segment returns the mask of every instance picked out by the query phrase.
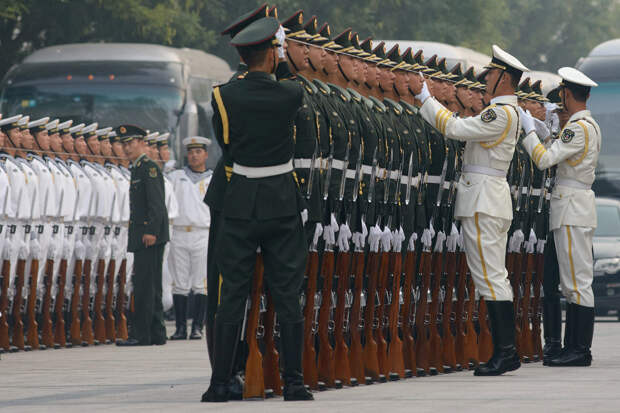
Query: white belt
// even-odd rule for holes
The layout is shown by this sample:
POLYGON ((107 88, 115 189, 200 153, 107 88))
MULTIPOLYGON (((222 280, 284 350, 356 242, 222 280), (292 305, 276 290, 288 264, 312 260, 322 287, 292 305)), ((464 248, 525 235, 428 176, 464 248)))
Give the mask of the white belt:
MULTIPOLYGON (((302 169, 310 169, 312 164, 312 159, 304 158, 293 159, 293 164, 295 168, 302 169)), ((319 169, 321 168, 322 160, 321 158, 316 158, 314 164, 315 169, 319 169)))
POLYGON ((274 176, 288 173, 293 171, 293 162, 294 161, 290 160, 283 164, 271 166, 261 167, 251 167, 240 165, 236 163, 233 164, 233 173, 240 175, 246 176, 248 178, 262 178, 274 176))
POLYGON ((174 230, 177 231, 187 232, 202 231, 208 231, 209 227, 200 227, 188 225, 182 226, 184 225, 173 225, 174 230))
POLYGON ((589 190, 591 189, 591 185, 585 184, 581 182, 574 179, 566 178, 557 178, 556 181, 556 185, 566 186, 569 187, 577 189, 589 190))
MULTIPOLYGON (((435 184, 437 185, 441 183, 441 176, 439 175, 428 175, 427 178, 426 183, 429 184, 435 184)), ((451 181, 447 180, 445 180, 443 186, 444 189, 449 189, 451 184, 451 181)))
POLYGON ((536 188, 532 189, 531 195, 537 197, 541 195, 542 191, 543 190, 539 188, 536 188))
POLYGON ((492 176, 501 177, 506 177, 507 173, 506 171, 501 170, 489 167, 478 165, 463 165, 463 173, 475 173, 492 176))

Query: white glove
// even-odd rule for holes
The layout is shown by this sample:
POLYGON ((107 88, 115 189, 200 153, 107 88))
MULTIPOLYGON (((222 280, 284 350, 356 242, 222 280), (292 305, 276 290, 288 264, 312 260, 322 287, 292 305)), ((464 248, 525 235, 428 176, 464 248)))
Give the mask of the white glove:
POLYGON ((379 248, 379 244, 381 239, 382 232, 379 226, 375 225, 370 228, 368 239, 370 250, 372 252, 378 252, 379 248))
POLYGON ((68 261, 71 257, 72 251, 73 250, 72 245, 69 239, 70 238, 65 238, 64 242, 63 243, 63 252, 62 254, 63 258, 67 259, 68 261))
POLYGON ((458 248, 462 250, 460 251, 465 251, 464 236, 464 232, 462 226, 459 232, 459 236, 457 242, 458 248))
POLYGON ((364 221, 362 220, 361 225, 362 223, 362 232, 358 232, 354 233, 352 237, 352 241, 355 245, 356 249, 361 251, 364 249, 366 237, 368 234, 368 230, 366 225, 364 221))
POLYGON ((397 230, 393 231, 392 234, 393 252, 399 253, 402 249, 402 243, 405 239, 405 235, 402 226, 400 226, 397 230))
POLYGON ((522 244, 525 238, 523 233, 521 229, 517 229, 513 234, 510 241, 510 245, 511 251, 509 252, 513 252, 515 253, 520 251, 521 247, 522 244))
MULTIPOLYGON (((420 102, 424 103, 426 99, 428 99, 431 95, 426 82, 424 81, 422 85, 422 88, 420 93, 416 95, 415 94, 415 98, 419 100, 420 102)), ((419 75, 422 76, 422 74, 419 75)))
POLYGON ((332 225, 328 225, 323 228, 323 237, 327 245, 334 245, 336 241, 334 229, 332 225))
POLYGON ((446 236, 444 232, 443 231, 439 231, 436 237, 436 241, 434 251, 439 253, 443 252, 444 244, 445 239, 446 241, 446 236))
POLYGON ((39 241, 35 238, 30 241, 30 256, 34 258, 40 258, 41 251, 41 247, 39 241))
POLYGON ((550 132, 548 128, 545 123, 539 120, 540 119, 533 118, 535 127, 536 134, 537 134, 541 141, 545 141, 550 135, 550 132))
POLYGON ((340 227, 337 243, 338 243, 339 250, 344 252, 348 252, 350 248, 349 241, 351 238, 352 234, 349 227, 346 223, 343 223, 340 227))
POLYGON ((430 248, 432 245, 432 240, 435 235, 435 231, 433 227, 432 223, 429 223, 429 228, 426 228, 423 232, 421 239, 421 241, 425 248, 430 248))
POLYGON ((455 224, 453 223, 452 225, 451 232, 449 236, 447 236, 446 243, 446 247, 449 252, 455 252, 457 247, 459 235, 458 229, 457 229, 455 224))
POLYGON ((308 211, 309 210, 305 209, 304 210, 300 212, 300 214, 302 221, 302 226, 303 224, 304 226, 308 219, 308 211))
POLYGON ((286 35, 283 27, 281 25, 275 35, 275 36, 278 41, 280 45, 277 49, 279 59, 285 59, 284 44, 286 37, 286 35))
POLYGON ((418 234, 415 232, 413 232, 410 237, 408 243, 408 251, 415 251, 415 242, 416 242, 418 238, 418 234))
POLYGON ((390 251, 391 250, 392 238, 392 233, 388 227, 386 226, 382 232, 380 242, 381 240, 381 247, 384 252, 390 251))
POLYGON ((533 229, 530 229, 529 239, 525 242, 526 248, 526 253, 532 254, 534 253, 537 241, 537 238, 533 229))
POLYGON ((27 260, 30 252, 28 244, 24 241, 20 241, 19 244, 19 251, 18 256, 20 259, 27 260))
POLYGON ((546 241, 546 239, 539 239, 537 243, 536 250, 537 253, 539 254, 543 254, 544 252, 546 241))
POLYGON ((525 111, 520 107, 518 107, 518 109, 520 117, 522 127, 526 135, 530 133, 535 130, 535 126, 533 117, 529 114, 530 113, 525 111))
POLYGON ((321 223, 316 223, 314 235, 312 244, 315 249, 318 244, 319 237, 323 234, 323 227, 321 223))
MULTIPOLYGON (((86 255, 86 246, 80 239, 76 239, 74 250, 76 258, 76 259, 80 260, 84 260, 86 255)), ((87 239, 86 242, 88 242, 87 239)))
POLYGON ((52 238, 48 245, 47 256, 48 257, 46 258, 55 259, 55 254, 58 246, 55 238, 52 238))

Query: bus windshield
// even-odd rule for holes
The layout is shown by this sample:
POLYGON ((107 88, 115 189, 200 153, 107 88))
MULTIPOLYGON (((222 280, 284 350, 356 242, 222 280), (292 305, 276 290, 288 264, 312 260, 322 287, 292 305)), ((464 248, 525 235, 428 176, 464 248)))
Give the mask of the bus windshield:
POLYGON ((612 180, 620 179, 620 82, 601 82, 598 87, 592 88, 588 106, 594 118, 601 127, 602 139, 602 144, 598 164, 597 178, 614 179, 612 180))
POLYGON ((143 128, 163 132, 175 132, 184 99, 183 91, 175 87, 155 85, 138 85, 115 83, 110 84, 98 83, 78 83, 52 84, 42 83, 37 85, 13 86, 5 89, 2 98, 2 109, 4 113, 16 114, 21 113, 30 115, 31 119, 47 116, 51 116, 62 119, 73 119, 75 123, 88 123, 96 121, 103 126, 114 126, 126 123, 138 125, 143 128))

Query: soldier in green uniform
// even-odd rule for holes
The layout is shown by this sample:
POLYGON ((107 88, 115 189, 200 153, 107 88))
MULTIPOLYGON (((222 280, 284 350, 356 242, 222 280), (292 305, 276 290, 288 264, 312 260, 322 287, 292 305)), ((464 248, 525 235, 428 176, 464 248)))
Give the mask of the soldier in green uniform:
POLYGON ((280 322, 285 400, 312 400, 312 395, 304 388, 301 370, 301 361, 303 338, 303 317, 299 303, 299 292, 302 284, 307 255, 306 243, 301 215, 304 205, 294 178, 292 159, 294 155, 293 126, 296 114, 302 104, 303 92, 298 82, 285 80, 278 83, 273 77, 283 53, 275 37, 281 26, 275 18, 265 18, 252 23, 233 38, 232 43, 250 69, 244 78, 214 88, 212 102, 214 109, 213 123, 216 137, 223 148, 224 163, 233 165, 222 203, 222 214, 216 249, 218 267, 221 272, 221 294, 215 322, 214 363, 210 386, 201 399, 205 402, 224 402, 229 400, 229 382, 235 349, 241 331, 245 302, 251 287, 257 248, 261 249, 265 268, 264 272, 280 322))
POLYGON ((128 234, 128 251, 134 253, 134 266, 133 283, 135 309, 133 319, 132 337, 127 340, 117 342, 118 346, 161 345, 166 343, 166 334, 163 316, 162 293, 162 263, 165 244, 169 241, 168 224, 168 216, 164 196, 164 183, 161 171, 155 162, 147 157, 144 139, 146 132, 138 127, 130 125, 122 125, 114 129, 124 146, 125 152, 132 162, 130 190, 130 218, 128 234))

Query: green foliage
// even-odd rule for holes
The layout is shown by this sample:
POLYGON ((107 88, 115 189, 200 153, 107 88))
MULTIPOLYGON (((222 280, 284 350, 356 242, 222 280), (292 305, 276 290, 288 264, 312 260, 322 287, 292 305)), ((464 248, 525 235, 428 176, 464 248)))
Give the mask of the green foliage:
MULTIPOLYGON (((579 56, 585 56, 593 46, 603 41, 620 36, 620 3, 616 0, 449 0, 433 2, 417 0, 278 0, 279 18, 284 19, 300 8, 304 9, 306 19, 315 13, 321 22, 330 21, 334 35, 350 26, 364 38, 369 35, 376 39, 410 39, 442 42, 469 47, 488 54, 492 43, 497 43, 517 56, 532 69, 555 71, 559 66, 574 65, 579 56)), ((224 57, 234 66, 238 58, 229 44, 230 37, 220 37, 219 32, 238 16, 262 4, 262 0, 0 0, 0 74, 34 50, 50 45, 77 42, 143 42, 201 49, 224 57)))

